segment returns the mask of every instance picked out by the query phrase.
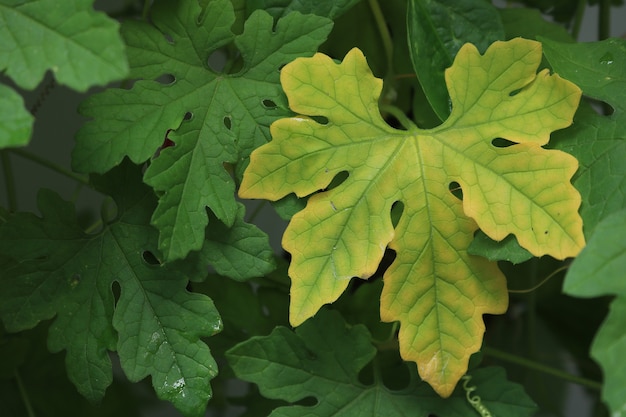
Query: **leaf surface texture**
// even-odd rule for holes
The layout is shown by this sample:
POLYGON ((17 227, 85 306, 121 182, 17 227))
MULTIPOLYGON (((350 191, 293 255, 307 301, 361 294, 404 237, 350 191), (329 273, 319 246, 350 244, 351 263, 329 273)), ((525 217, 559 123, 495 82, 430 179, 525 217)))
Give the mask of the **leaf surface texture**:
POLYGON ((495 43, 482 56, 472 44, 463 45, 445 76, 453 108, 449 118, 437 128, 425 130, 412 126, 407 130, 392 129, 382 118, 377 104, 383 82, 372 75, 361 52, 354 48, 339 65, 323 54, 297 60, 283 68, 280 78, 291 108, 301 116, 282 119, 271 125, 272 141, 253 152, 240 189, 241 197, 277 200, 292 192, 301 197, 313 194, 305 208, 293 217, 283 237, 283 247, 292 254, 290 322, 297 326, 316 313, 322 305, 336 301, 354 276, 366 279, 375 272, 387 247, 396 252, 396 258, 385 274, 380 308, 382 321, 400 321, 400 351, 403 358, 417 363, 420 376, 431 384, 440 395, 448 397, 467 368, 469 356, 480 348, 484 327, 481 315, 504 313, 508 300, 505 279, 495 263, 467 254, 467 248, 479 226, 491 239, 501 240, 511 233, 534 257, 547 254, 559 259, 577 255, 584 245, 581 219, 577 212, 581 197, 569 182, 577 167, 577 160, 564 152, 543 149, 552 131, 570 125, 581 93, 573 84, 545 71, 536 72, 542 55, 539 42, 518 39, 495 43), (395 228, 390 215, 393 205, 401 204, 402 214, 395 228), (325 190, 337 175, 346 171, 346 180, 325 190), (502 137, 514 145, 499 148, 491 142, 502 137), (454 183, 462 189, 462 201, 449 190, 454 183))

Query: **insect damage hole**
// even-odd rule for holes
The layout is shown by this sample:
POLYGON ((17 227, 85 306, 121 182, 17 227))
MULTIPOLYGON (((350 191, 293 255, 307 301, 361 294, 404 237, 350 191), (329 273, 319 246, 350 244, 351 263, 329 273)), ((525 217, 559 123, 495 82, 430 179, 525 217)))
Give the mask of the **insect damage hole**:
POLYGON ((229 130, 232 130, 232 120, 231 116, 224 116, 223 121, 224 126, 229 130))
POLYGON ((277 108, 277 104, 272 100, 270 99, 263 99, 262 102, 263 107, 269 110, 272 110, 277 108))
POLYGON ((454 181, 449 184, 449 190, 453 196, 462 201, 463 200, 463 196, 462 189, 459 183, 455 181, 454 181))
POLYGON ((144 262, 149 265, 161 265, 161 263, 157 257, 150 251, 146 250, 144 250, 141 255, 144 262))
POLYGON ((491 143, 494 147, 501 148, 506 148, 515 144, 516 143, 503 138, 494 138, 491 143))

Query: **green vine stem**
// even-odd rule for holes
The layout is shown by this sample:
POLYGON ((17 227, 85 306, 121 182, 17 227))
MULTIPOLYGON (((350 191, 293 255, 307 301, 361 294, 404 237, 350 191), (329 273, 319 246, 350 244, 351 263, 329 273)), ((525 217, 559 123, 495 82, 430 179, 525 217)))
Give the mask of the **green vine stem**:
POLYGON ((598 40, 602 40, 606 39, 610 37, 610 24, 611 4, 611 0, 599 0, 598 35, 598 40))
POLYGON ((587 0, 578 0, 574 17, 573 24, 571 32, 572 37, 576 40, 578 38, 584 14, 586 8, 587 0))
POLYGON ((390 75, 393 71, 393 42, 386 22, 383 13, 377 0, 369 0, 369 5, 377 25, 378 29, 380 33, 383 45, 385 52, 387 63, 387 71, 390 75))
POLYGON ((14 376, 24 405, 26 409, 27 415, 29 417, 35 417, 35 413, 31 404, 23 383, 19 373, 15 370, 14 376))
POLYGON ((587 387, 594 390, 599 391, 602 389, 602 384, 596 381, 574 375, 556 368, 551 367, 529 359, 505 352, 499 350, 494 348, 484 346, 481 351, 486 355, 500 360, 522 366, 523 367, 541 372, 554 376, 563 380, 587 387))
POLYGON ((9 211, 13 212, 17 211, 17 199, 16 194, 15 179, 13 173, 10 157, 7 150, 0 151, 0 159, 2 164, 5 181, 7 202, 9 211))
POLYGON ((38 156, 30 152, 26 151, 22 149, 15 148, 8 150, 12 153, 36 163, 60 174, 76 181, 83 184, 90 186, 88 176, 75 173, 65 168, 58 164, 52 162, 44 158, 38 156))
POLYGON ((379 107, 382 113, 387 113, 395 117, 398 121, 406 130, 411 131, 417 130, 417 126, 407 117, 405 113, 398 108, 394 106, 385 104, 380 104, 379 107))

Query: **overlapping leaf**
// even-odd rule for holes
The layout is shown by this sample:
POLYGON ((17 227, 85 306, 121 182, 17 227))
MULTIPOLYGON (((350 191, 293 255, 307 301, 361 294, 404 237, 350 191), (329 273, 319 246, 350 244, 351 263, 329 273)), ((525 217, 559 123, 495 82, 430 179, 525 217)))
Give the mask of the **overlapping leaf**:
POLYGON ((27 144, 30 139, 34 117, 25 109, 22 97, 15 91, 3 85, 0 85, 0 149, 8 147, 22 146, 27 144))
POLYGON ((397 252, 397 257, 384 276, 385 283, 381 299, 381 318, 386 321, 400 320, 400 350, 404 359, 417 362, 420 375, 443 396, 450 395, 466 369, 470 354, 479 350, 484 329, 482 314, 504 312, 507 305, 506 283, 496 264, 467 254, 467 248, 478 226, 495 241, 514 233, 520 244, 536 256, 547 254, 560 259, 576 255, 584 245, 581 220, 577 213, 581 198, 569 181, 578 166, 574 158, 562 152, 542 149, 552 131, 570 125, 581 91, 574 85, 546 71, 535 73, 541 58, 541 46, 537 42, 519 39, 493 44, 482 57, 472 45, 466 44, 445 76, 452 101, 452 112, 447 121, 435 129, 399 131, 388 126, 381 117, 376 103, 383 83, 372 75, 362 54, 353 49, 340 65, 321 54, 289 63, 280 74, 292 110, 305 115, 278 121, 272 125, 273 141, 254 152, 239 193, 246 198, 278 199, 291 192, 304 196, 326 188, 337 174, 347 170, 348 178, 340 185, 310 197, 306 208, 293 217, 283 237, 283 247, 292 254, 290 320, 295 326, 312 316, 323 304, 335 301, 353 276, 367 278, 374 273, 387 246, 397 252), (394 229, 390 214, 392 206, 399 201, 403 206, 402 216, 394 229), (450 183, 459 183, 463 193, 462 202, 449 191, 450 183), (503 148, 492 145, 495 138, 504 138, 516 144, 503 148))
POLYGON ((221 329, 221 321, 209 297, 186 292, 187 277, 151 260, 150 253, 156 253, 156 231, 147 223, 155 203, 152 191, 143 185, 137 168, 127 164, 106 176, 94 179, 101 191, 114 195, 119 217, 96 234, 85 234, 77 223, 72 205, 48 190, 39 194, 39 207, 43 218, 24 213, 13 216, 0 228, 0 251, 14 260, 12 267, 4 271, 0 280, 0 314, 8 330, 15 331, 30 328, 39 322, 56 316, 50 327, 49 348, 54 351, 67 350, 66 360, 69 376, 81 393, 91 400, 100 400, 112 379, 111 363, 107 351, 118 350, 122 367, 130 380, 137 381, 151 375, 153 385, 159 397, 170 401, 187 416, 202 415, 211 394, 209 380, 216 375, 217 368, 208 348, 199 337, 210 336, 221 329), (120 285, 119 300, 114 298, 113 287, 120 285))
POLYGON ((276 18, 283 17, 292 12, 297 11, 304 14, 315 14, 321 16, 327 17, 334 20, 359 2, 361 0, 248 0, 245 5, 249 11, 260 9, 265 10, 276 18))
POLYGON ((432 108, 441 120, 445 120, 450 113, 450 101, 444 82, 444 70, 451 65, 456 54, 464 43, 473 43, 482 52, 494 41, 504 39, 504 32, 497 9, 491 4, 482 0, 409 0, 408 4, 407 25, 410 57, 421 85, 432 108))
POLYGON ((626 335, 623 330, 626 317, 626 284, 623 273, 626 269, 626 242, 624 238, 624 230, 626 230, 626 209, 609 216, 599 223, 588 245, 574 262, 569 270, 564 283, 564 292, 578 297, 590 297, 606 295, 618 295, 611 304, 609 314, 595 337, 591 350, 591 356, 599 362, 604 372, 603 399, 608 403, 613 417, 626 416, 626 400, 623 395, 626 382, 626 366, 623 359, 626 349, 626 335))
POLYGON ((293 13, 274 24, 273 17, 259 10, 250 16, 241 35, 235 37, 230 28, 236 18, 229 0, 212 0, 203 11, 195 0, 181 0, 169 2, 156 2, 151 16, 154 26, 143 22, 126 22, 123 27, 133 77, 148 80, 136 82, 131 90, 109 90, 88 100, 82 107, 82 112, 96 119, 79 130, 73 158, 75 168, 82 171, 104 172, 120 162, 126 154, 135 162, 142 162, 152 157, 163 142, 169 129, 178 129, 168 135, 175 145, 162 150, 146 172, 145 181, 162 195, 151 222, 160 230, 159 246, 167 260, 183 258, 190 250, 199 250, 204 240, 204 227, 208 222, 206 206, 227 226, 233 225, 237 209, 234 197, 234 181, 223 165, 229 163, 235 166, 236 175, 240 176, 251 150, 270 139, 268 125, 277 118, 287 115, 288 111, 279 83, 279 68, 299 56, 312 54, 330 31, 333 22, 322 17, 293 13), (217 73, 207 63, 213 52, 232 41, 238 49, 244 66, 235 74, 217 73), (166 85, 153 80, 170 74, 175 80, 166 85))
MULTIPOLYGON (((411 366, 412 383, 401 391, 390 390, 379 377, 370 386, 359 381, 359 372, 376 356, 376 349, 372 346, 370 334, 363 325, 349 327, 337 312, 322 311, 315 318, 305 323, 294 332, 284 327, 278 327, 268 336, 252 338, 236 346, 228 352, 229 362, 239 377, 259 385, 260 392, 266 397, 296 402, 312 396, 319 401, 314 406, 292 405, 275 409, 270 416, 301 416, 305 415, 345 417, 352 416, 395 417, 399 416, 424 417, 431 415, 457 417, 474 415, 475 411, 466 400, 465 392, 459 387, 450 398, 443 400, 426 384, 420 381, 411 366)), ((537 408, 520 387, 506 380, 501 370, 492 368, 473 371, 470 385, 475 386, 484 406, 496 415, 505 415, 511 417, 531 416, 537 408)))
POLYGON ((69 2, 52 0, 1 0, 0 5, 0 68, 22 88, 33 89, 41 80, 48 69, 52 72, 59 83, 82 92, 93 85, 103 85, 126 76, 128 71, 128 66, 124 52, 124 46, 118 32, 119 24, 102 13, 94 11, 92 6, 93 0, 78 0, 69 2))
POLYGON ((585 232, 590 238, 589 244, 574 262, 567 274, 563 290, 568 294, 580 297, 594 297, 604 295, 618 295, 613 302, 608 316, 595 337, 591 350, 591 356, 600 363, 604 372, 603 398, 608 404, 614 416, 626 415, 626 405, 623 394, 626 370, 622 359, 626 351, 626 342, 623 331, 626 314, 626 289, 624 278, 624 271, 626 267, 626 248, 623 233, 626 228, 626 121, 626 40, 615 39, 585 44, 565 44, 544 40, 546 56, 553 67, 567 78, 577 83, 586 95, 604 101, 614 107, 611 116, 601 116, 591 109, 577 113, 574 126, 556 137, 556 146, 579 157, 581 167, 573 181, 581 193, 583 202, 581 213, 585 223, 585 232))
POLYGON ((555 135, 555 147, 576 156, 581 167, 572 181, 582 195, 581 215, 584 221, 585 236, 591 236, 598 222, 610 214, 626 207, 626 40, 614 39, 584 44, 569 44, 542 39, 547 59, 555 70, 565 78, 579 85, 585 95, 604 101, 613 107, 613 113, 609 116, 603 116, 588 110, 579 112, 572 127, 555 135))

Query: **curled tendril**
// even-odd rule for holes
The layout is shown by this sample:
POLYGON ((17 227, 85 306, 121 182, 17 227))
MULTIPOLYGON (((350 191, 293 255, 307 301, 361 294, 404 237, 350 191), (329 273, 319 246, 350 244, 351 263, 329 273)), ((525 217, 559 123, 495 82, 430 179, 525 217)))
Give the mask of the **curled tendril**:
POLYGON ((485 405, 482 404, 481 398, 477 395, 472 395, 470 394, 478 388, 475 386, 468 386, 472 376, 466 375, 462 377, 463 383, 463 388, 466 392, 466 398, 469 404, 479 413, 481 417, 494 417, 485 405))

